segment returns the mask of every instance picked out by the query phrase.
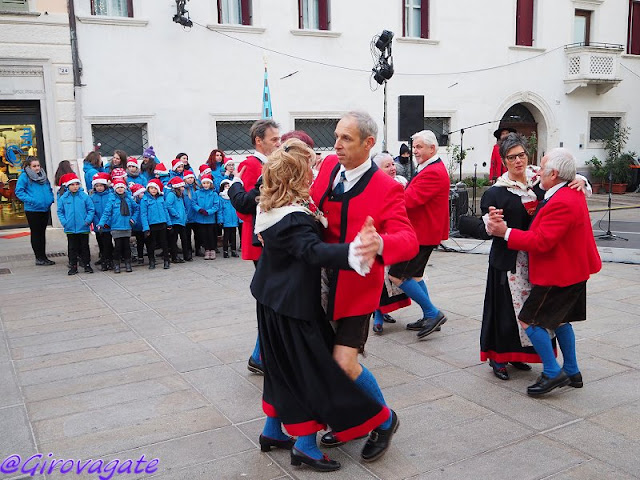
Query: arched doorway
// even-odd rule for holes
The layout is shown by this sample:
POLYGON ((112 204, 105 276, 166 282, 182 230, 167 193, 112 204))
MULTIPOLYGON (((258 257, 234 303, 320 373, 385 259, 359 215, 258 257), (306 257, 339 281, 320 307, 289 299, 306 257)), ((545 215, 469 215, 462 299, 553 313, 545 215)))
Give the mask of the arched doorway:
POLYGON ((538 165, 538 153, 540 150, 538 142, 539 137, 538 132, 538 124, 531 110, 524 103, 519 103, 512 106, 506 111, 501 120, 500 125, 514 128, 517 132, 526 136, 529 140, 529 148, 531 155, 531 164, 538 165))

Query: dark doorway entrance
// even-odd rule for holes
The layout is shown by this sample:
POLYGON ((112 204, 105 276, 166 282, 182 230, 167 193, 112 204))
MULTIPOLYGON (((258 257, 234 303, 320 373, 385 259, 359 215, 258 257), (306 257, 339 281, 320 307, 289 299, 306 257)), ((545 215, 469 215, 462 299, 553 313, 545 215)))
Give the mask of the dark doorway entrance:
POLYGON ((529 140, 530 160, 532 164, 538 165, 537 152, 538 139, 537 123, 531 111, 524 104, 515 104, 507 110, 502 119, 500 125, 514 128, 517 132, 526 136, 529 140))
POLYGON ((22 164, 30 157, 38 157, 43 169, 46 168, 45 154, 43 146, 42 125, 39 101, 0 101, 0 228, 12 228, 28 226, 22 203, 15 195, 16 182, 22 171, 22 164))

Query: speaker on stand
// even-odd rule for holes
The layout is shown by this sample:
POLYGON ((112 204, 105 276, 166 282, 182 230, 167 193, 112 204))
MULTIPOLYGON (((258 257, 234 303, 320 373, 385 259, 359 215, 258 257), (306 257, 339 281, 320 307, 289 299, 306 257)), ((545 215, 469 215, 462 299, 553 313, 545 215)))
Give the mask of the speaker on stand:
POLYGON ((424 130, 424 95, 402 95, 398 97, 398 141, 408 141, 411 154, 409 163, 410 175, 412 178, 415 172, 414 169, 412 149, 412 141, 411 136, 416 133, 424 130))

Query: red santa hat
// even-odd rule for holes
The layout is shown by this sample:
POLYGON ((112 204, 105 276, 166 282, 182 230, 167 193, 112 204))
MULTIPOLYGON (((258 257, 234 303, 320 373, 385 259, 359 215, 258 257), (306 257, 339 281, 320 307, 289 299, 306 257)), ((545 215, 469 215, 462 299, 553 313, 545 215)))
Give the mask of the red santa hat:
POLYGON ((171 187, 172 188, 176 188, 183 187, 185 186, 185 182, 181 178, 176 176, 177 177, 172 178, 168 183, 171 187))
POLYGON ((143 196, 146 190, 144 186, 140 184, 134 183, 136 184, 131 185, 130 189, 134 197, 135 196, 143 196))
POLYGON ((81 183, 80 179, 78 177, 75 173, 68 173, 63 175, 60 179, 60 185, 63 186, 67 187, 72 184, 75 183, 81 183))
POLYGON ((121 186, 125 188, 126 190, 127 185, 123 178, 118 178, 114 181, 113 186, 114 190, 119 187, 121 186))
POLYGON ((167 168, 164 164, 160 163, 156 164, 154 171, 155 174, 158 175, 164 176, 169 174, 167 168))
POLYGON ((139 168, 138 159, 137 161, 136 157, 131 156, 129 157, 128 157, 126 166, 128 167, 130 166, 134 166, 138 168, 139 168))
POLYGON ((111 179, 108 173, 100 172, 95 174, 92 178, 92 186, 94 186, 98 184, 108 185, 111 179))
POLYGON ((202 182, 200 183, 209 182, 213 183, 213 179, 211 175, 209 174, 204 174, 203 176, 202 174, 200 181, 202 182))
POLYGON ((184 166, 184 162, 181 159, 177 158, 173 160, 172 161, 172 170, 176 171, 178 166, 184 166))
POLYGON ((150 186, 156 187, 160 195, 164 194, 163 193, 163 186, 162 182, 158 179, 151 179, 146 186, 147 192, 150 186))
POLYGON ((193 171, 189 170, 185 170, 183 173, 183 179, 192 178, 196 179, 195 178, 195 175, 193 171))
POLYGON ((204 164, 199 167, 200 174, 201 176, 207 174, 211 172, 211 168, 206 164, 204 164))
POLYGON ((121 168, 114 168, 111 173, 111 180, 113 181, 116 179, 120 178, 124 178, 127 176, 125 170, 121 168))

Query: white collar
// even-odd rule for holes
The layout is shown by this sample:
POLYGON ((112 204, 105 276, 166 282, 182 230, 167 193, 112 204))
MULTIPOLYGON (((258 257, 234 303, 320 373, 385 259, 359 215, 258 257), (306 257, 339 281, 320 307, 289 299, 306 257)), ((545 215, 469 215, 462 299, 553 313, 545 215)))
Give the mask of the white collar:
POLYGON ((553 196, 559 189, 565 186, 569 182, 564 181, 556 185, 547 191, 545 192, 544 199, 547 200, 553 196))
POLYGON ((423 163, 419 165, 418 164, 417 171, 418 173, 428 166, 429 165, 436 162, 436 161, 440 159, 439 156, 435 155, 432 158, 423 163))
POLYGON ((371 168, 372 164, 371 160, 368 159, 360 165, 350 170, 346 170, 342 164, 339 171, 337 176, 338 178, 343 171, 345 172, 345 177, 347 182, 352 182, 356 181, 360 178, 371 168))
POLYGON ((253 156, 254 156, 260 160, 263 164, 268 162, 268 157, 261 153, 257 151, 256 150, 253 156))

